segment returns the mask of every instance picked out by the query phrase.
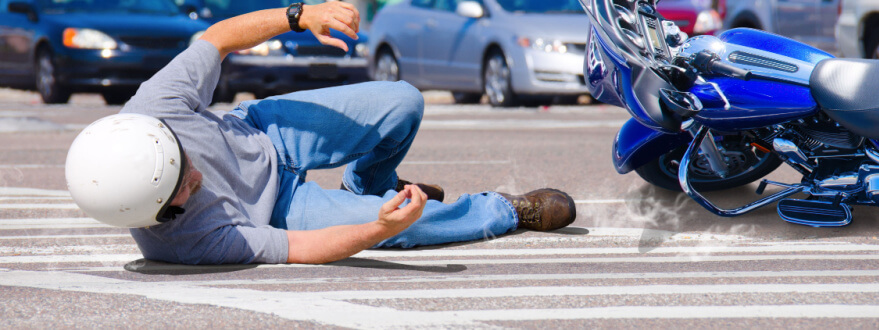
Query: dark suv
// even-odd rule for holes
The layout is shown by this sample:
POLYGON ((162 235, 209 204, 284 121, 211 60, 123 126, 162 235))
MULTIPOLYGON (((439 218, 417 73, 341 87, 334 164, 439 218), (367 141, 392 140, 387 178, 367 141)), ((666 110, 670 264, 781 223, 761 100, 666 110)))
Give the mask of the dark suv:
POLYGON ((182 14, 171 0, 0 0, 0 86, 38 90, 45 103, 66 103, 73 92, 100 92, 108 104, 121 104, 129 99, 139 85, 168 63, 175 56, 183 50, 209 26, 205 23, 192 20, 182 14))
MULTIPOLYGON (((354 40, 339 32, 333 30, 333 36, 346 42, 349 49, 348 53, 336 47, 321 44, 310 31, 299 33, 291 32, 280 35, 251 49, 231 54, 225 59, 220 80, 214 98, 214 102, 231 102, 237 92, 251 92, 258 98, 300 90, 327 87, 364 81, 368 80, 366 65, 366 35, 359 34, 359 40, 354 40)), ((214 23, 233 16, 264 9, 284 7, 295 1, 287 0, 250 0, 246 1, 210 0, 178 0, 178 5, 192 17, 214 23)), ((307 4, 323 3, 322 0, 303 1, 307 4)))

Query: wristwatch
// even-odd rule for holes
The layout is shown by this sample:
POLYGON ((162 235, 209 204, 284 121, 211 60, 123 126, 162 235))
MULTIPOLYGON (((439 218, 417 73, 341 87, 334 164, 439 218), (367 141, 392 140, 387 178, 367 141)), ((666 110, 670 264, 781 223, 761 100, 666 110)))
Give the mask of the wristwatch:
POLYGON ((303 2, 297 2, 293 3, 288 7, 286 12, 289 25, 292 31, 299 32, 303 32, 306 30, 300 27, 299 22, 302 12, 303 6, 303 2))

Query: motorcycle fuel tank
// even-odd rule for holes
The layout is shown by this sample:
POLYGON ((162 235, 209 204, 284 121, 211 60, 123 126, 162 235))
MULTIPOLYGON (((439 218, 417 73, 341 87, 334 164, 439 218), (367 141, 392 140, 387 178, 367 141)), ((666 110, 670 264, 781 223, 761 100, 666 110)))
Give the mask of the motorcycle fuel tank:
POLYGON ((704 81, 693 86, 690 91, 700 99, 704 108, 693 118, 704 125, 722 131, 738 131, 763 127, 809 116, 817 112, 818 107, 809 89, 809 78, 816 64, 822 60, 834 57, 827 53, 794 40, 758 30, 741 28, 727 31, 718 37, 700 36, 689 39, 682 48, 680 56, 689 56, 704 50, 709 50, 719 55, 723 62, 752 72, 754 78, 746 81, 722 76, 706 76, 704 81))

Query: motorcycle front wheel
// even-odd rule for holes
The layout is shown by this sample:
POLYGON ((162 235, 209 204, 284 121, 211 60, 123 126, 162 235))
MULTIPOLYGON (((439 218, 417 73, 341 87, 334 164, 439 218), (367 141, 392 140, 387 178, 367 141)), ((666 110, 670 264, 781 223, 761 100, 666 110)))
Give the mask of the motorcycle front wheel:
MULTIPOLYGON (((748 184, 766 176, 780 166, 783 162, 780 158, 771 153, 764 153, 749 147, 736 149, 725 146, 722 152, 729 168, 729 174, 722 178, 718 176, 710 169, 707 159, 701 155, 691 162, 689 173, 690 181, 697 191, 712 191, 728 189, 748 184)), ((665 189, 676 191, 682 191, 678 178, 678 166, 688 146, 681 146, 651 161, 635 170, 638 175, 647 182, 665 189)))

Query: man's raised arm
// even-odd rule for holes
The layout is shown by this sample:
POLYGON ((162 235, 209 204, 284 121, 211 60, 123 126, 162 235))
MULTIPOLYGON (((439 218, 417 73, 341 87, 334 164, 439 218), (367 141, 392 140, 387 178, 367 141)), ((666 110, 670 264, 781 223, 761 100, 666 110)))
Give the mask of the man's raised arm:
MULTIPOLYGON (((273 37, 283 33, 291 31, 286 12, 287 8, 278 8, 253 12, 226 19, 211 26, 201 38, 213 44, 219 51, 222 59, 231 52, 248 49, 268 40, 273 37)), ((330 29, 339 31, 356 40, 359 29, 359 13, 354 6, 348 3, 337 1, 332 1, 316 5, 303 5, 299 22, 299 27, 311 31, 321 43, 337 47, 347 51, 348 47, 345 42, 330 36, 330 29)))

